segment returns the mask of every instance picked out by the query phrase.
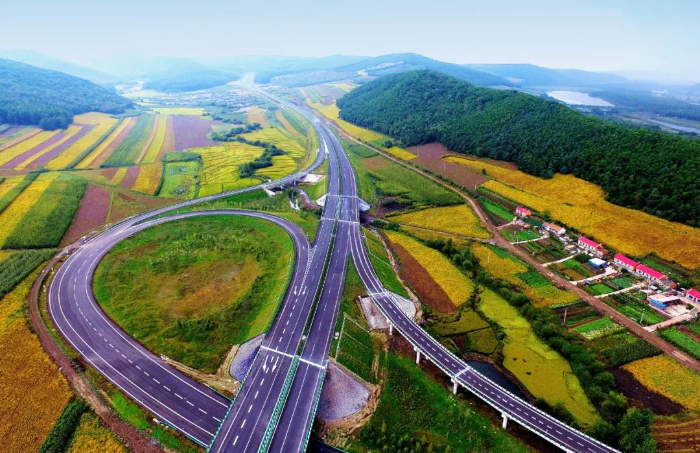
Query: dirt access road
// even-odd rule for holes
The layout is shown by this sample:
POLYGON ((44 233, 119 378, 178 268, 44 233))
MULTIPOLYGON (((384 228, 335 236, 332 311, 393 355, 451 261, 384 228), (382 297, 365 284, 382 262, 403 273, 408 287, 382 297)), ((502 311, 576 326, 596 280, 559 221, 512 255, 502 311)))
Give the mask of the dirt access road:
POLYGON ((343 131, 334 123, 330 123, 341 136, 356 143, 367 147, 388 159, 426 177, 457 194, 470 204, 481 220, 488 228, 493 236, 493 243, 505 249, 530 265, 561 289, 568 289, 597 310, 607 315, 617 323, 625 327, 636 336, 652 344, 661 351, 682 364, 700 373, 700 363, 687 354, 656 336, 592 295, 587 293, 581 288, 571 284, 568 280, 552 272, 536 261, 532 257, 500 235, 497 226, 490 220, 481 207, 474 199, 451 185, 432 175, 370 145, 354 138, 343 131))

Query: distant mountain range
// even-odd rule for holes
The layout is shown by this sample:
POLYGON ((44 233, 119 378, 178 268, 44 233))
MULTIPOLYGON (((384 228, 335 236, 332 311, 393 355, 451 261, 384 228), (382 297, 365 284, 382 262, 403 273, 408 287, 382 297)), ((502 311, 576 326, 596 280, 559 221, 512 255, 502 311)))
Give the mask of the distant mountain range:
MULTIPOLYGON (((263 83, 274 83, 287 86, 301 86, 349 79, 361 83, 386 75, 424 69, 434 70, 478 86, 502 87, 538 91, 554 88, 583 89, 598 89, 625 88, 634 84, 637 90, 642 88, 641 84, 618 74, 595 72, 572 69, 554 69, 528 64, 458 64, 443 62, 413 53, 401 53, 384 55, 376 57, 335 55, 320 58, 277 56, 251 56, 187 58, 139 55, 124 55, 95 60, 89 67, 68 62, 31 51, 16 50, 12 51, 0 51, 0 58, 6 58, 42 68, 55 70, 86 79, 101 85, 114 85, 120 82, 145 81, 145 87, 168 92, 177 92, 208 88, 229 82, 248 72, 256 72, 256 81, 263 83)), ((700 92, 700 85, 685 90, 691 92, 700 92)), ((644 87, 648 92, 661 87, 649 85, 644 87)))

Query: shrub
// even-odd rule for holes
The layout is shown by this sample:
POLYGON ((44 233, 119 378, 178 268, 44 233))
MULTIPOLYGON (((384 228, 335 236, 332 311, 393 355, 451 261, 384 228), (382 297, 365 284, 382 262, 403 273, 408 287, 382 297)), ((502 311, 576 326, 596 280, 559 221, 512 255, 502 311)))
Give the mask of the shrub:
POLYGON ((63 453, 66 449, 80 421, 81 415, 88 410, 88 405, 82 400, 73 398, 68 402, 59 418, 39 450, 40 453, 63 453))

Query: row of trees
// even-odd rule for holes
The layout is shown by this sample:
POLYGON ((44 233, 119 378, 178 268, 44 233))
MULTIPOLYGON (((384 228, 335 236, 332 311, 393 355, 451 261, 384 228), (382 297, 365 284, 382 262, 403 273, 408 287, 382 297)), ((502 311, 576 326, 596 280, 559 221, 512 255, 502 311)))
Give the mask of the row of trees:
POLYGON ((91 111, 107 113, 119 113, 132 105, 131 101, 86 80, 55 71, 42 69, 8 60, 0 59, 0 123, 6 123, 22 125, 36 125, 48 130, 66 128, 73 120, 74 115, 91 111))
POLYGON ((210 136, 212 140, 217 141, 241 141, 237 140, 237 136, 241 134, 252 132, 262 129, 262 127, 258 122, 250 124, 244 126, 234 127, 228 130, 219 132, 213 132, 210 136))
POLYGON ((550 177, 557 173, 570 173, 601 186, 610 202, 671 220, 694 226, 700 226, 700 141, 609 123, 582 114, 561 104, 518 92, 475 87, 453 78, 432 71, 416 71, 384 77, 366 84, 349 93, 338 101, 343 119, 397 138, 406 146, 438 141, 453 151, 515 162, 521 170, 537 176, 550 177))

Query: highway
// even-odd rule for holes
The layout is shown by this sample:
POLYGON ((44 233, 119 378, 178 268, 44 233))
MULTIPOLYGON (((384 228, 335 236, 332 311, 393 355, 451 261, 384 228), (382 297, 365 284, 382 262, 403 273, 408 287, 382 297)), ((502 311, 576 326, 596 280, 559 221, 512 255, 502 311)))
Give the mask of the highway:
POLYGON ((616 451, 571 428, 494 384, 447 350, 397 308, 392 297, 384 288, 371 266, 360 229, 357 190, 354 171, 341 145, 327 125, 305 110, 272 98, 297 111, 311 121, 319 136, 320 151, 310 169, 265 185, 270 186, 291 182, 320 165, 324 157, 328 158, 328 191, 316 238, 312 248, 299 228, 287 221, 265 213, 225 210, 192 212, 156 218, 162 214, 209 200, 258 189, 259 186, 188 201, 132 217, 86 242, 60 266, 49 287, 48 302, 49 312, 60 332, 83 357, 111 382, 161 420, 213 452, 303 452, 307 444, 325 374, 348 262, 352 259, 365 286, 392 326, 414 345, 419 356, 426 357, 450 376, 457 386, 465 388, 488 403, 508 420, 513 420, 567 451, 600 453, 616 451), (295 247, 295 262, 292 277, 278 313, 233 402, 175 370, 127 335, 104 314, 94 299, 91 284, 95 269, 101 258, 118 242, 142 229, 177 219, 204 215, 250 215, 276 223, 292 237, 295 247))
MULTIPOLYGON (((269 214, 249 211, 214 210, 178 214, 133 224, 124 225, 88 242, 71 255, 55 274, 48 291, 48 310, 57 327, 67 341, 94 367, 106 378, 131 398, 141 404, 162 421, 172 426, 203 446, 209 445, 222 421, 231 401, 180 373, 126 334, 105 315, 95 300, 92 290, 92 281, 96 267, 104 255, 120 241, 144 229, 175 220, 200 216, 219 215, 239 215, 255 217, 275 223, 284 229, 292 238, 295 251, 295 261, 290 287, 300 287, 303 281, 309 253, 308 239, 299 227, 288 221, 269 214)), ((288 292, 287 297, 294 293, 288 292)))

